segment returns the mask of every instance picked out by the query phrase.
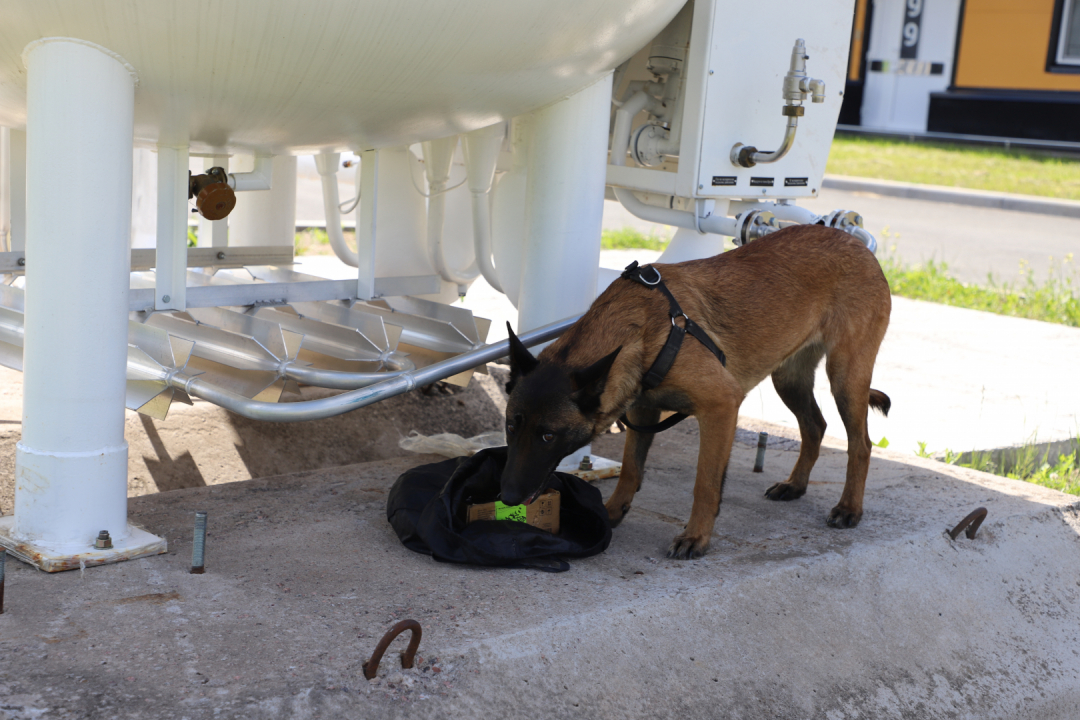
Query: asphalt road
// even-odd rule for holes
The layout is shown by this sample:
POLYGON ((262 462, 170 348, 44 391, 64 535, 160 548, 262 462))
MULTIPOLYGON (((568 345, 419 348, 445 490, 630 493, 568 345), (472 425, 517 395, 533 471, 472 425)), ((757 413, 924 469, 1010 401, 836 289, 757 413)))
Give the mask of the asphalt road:
POLYGON ((1080 219, 990 208, 974 207, 940 202, 888 197, 868 192, 850 192, 824 188, 819 198, 800 204, 819 214, 839 208, 854 210, 863 215, 866 228, 879 240, 879 256, 892 254, 907 264, 931 260, 947 262, 949 274, 962 281, 985 284, 989 274, 997 281, 1016 281, 1023 262, 1034 270, 1036 279, 1044 281, 1053 263, 1060 272, 1063 258, 1070 253, 1077 256, 1065 271, 1080 281, 1080 219))

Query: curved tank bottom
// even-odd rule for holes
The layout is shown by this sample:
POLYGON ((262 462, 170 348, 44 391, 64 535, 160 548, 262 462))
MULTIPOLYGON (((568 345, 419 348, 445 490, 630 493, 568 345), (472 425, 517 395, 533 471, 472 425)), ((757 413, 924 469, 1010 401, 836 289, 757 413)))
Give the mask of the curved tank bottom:
POLYGON ((212 0, 82 0, 77 2, 5 0, 0 28, 0 126, 26 127, 26 69, 20 56, 29 42, 49 37, 69 37, 95 43, 121 56, 138 74, 134 131, 139 145, 190 143, 193 151, 238 151, 292 154, 391 147, 466 132, 528 112, 593 84, 650 40, 677 12, 685 0, 239 0, 223 3, 212 0))

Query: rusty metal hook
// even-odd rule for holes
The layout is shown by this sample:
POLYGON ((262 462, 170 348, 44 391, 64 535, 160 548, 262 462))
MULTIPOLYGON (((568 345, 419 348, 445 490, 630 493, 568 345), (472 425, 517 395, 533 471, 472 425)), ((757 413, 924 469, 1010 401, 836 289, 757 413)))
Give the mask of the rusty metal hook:
POLYGON ((974 539, 981 524, 986 517, 988 510, 984 507, 979 507, 964 518, 951 531, 947 531, 951 539, 955 540, 961 532, 966 530, 965 534, 968 539, 974 539))
POLYGON ((406 649, 401 655, 402 667, 406 669, 412 668, 414 664, 414 658, 422 636, 422 630, 419 622, 412 619, 407 619, 399 622, 390 629, 378 643, 371 657, 363 665, 364 674, 366 679, 371 680, 375 678, 383 655, 387 648, 396 637, 406 630, 411 630, 411 639, 406 649))

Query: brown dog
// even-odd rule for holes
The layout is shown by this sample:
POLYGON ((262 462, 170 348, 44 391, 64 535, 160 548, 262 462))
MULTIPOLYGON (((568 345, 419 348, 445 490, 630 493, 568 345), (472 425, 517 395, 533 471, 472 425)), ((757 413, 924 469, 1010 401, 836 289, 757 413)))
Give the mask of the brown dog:
MULTIPOLYGON (((769 488, 765 495, 772 500, 792 500, 804 495, 826 426, 813 394, 815 369, 824 354, 832 391, 848 435, 848 464, 844 492, 826 520, 831 527, 852 528, 860 521, 871 446, 867 430, 868 405, 888 413, 890 398, 870 387, 874 362, 888 324, 891 307, 890 289, 876 258, 862 243, 840 230, 803 224, 778 231, 741 248, 707 259, 655 267, 687 316, 703 328, 727 357, 726 368, 700 341, 687 336, 669 372, 657 387, 643 393, 641 381, 667 339, 672 323, 664 293, 627 279, 617 280, 599 297, 580 320, 535 359, 511 332, 511 376, 506 425, 509 452, 501 487, 503 503, 516 504, 536 498, 560 460, 606 430, 624 411, 632 423, 643 427, 657 422, 663 409, 697 416, 700 429, 700 446, 690 521, 669 547, 669 557, 695 558, 706 552, 719 507, 740 404, 748 392, 770 374, 778 394, 797 417, 802 439, 800 455, 788 479, 769 488)), ((619 482, 606 507, 613 527, 625 516, 640 485, 652 434, 628 431, 619 482)))

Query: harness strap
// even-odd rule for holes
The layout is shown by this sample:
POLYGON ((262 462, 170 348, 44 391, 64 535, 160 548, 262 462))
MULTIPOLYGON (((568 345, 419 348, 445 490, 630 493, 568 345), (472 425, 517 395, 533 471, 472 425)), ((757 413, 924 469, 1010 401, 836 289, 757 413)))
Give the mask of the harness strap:
POLYGON ((676 413, 659 423, 648 426, 639 426, 630 422, 625 414, 620 418, 620 422, 631 429, 641 433, 645 433, 654 434, 668 429, 686 419, 688 415, 681 413, 676 413))
MULTIPOLYGON (((702 328, 685 314, 679 304, 662 279, 660 272, 651 265, 641 266, 635 261, 626 267, 620 277, 637 282, 649 288, 659 289, 669 301, 669 311, 672 327, 667 340, 650 367, 643 375, 642 386, 645 391, 653 389, 660 384, 673 365, 686 334, 689 333, 694 337, 716 356, 722 366, 726 366, 726 357, 702 328), (678 325, 675 320, 680 317, 684 318, 683 326, 678 325)), ((655 425, 642 427, 629 422, 625 414, 619 419, 623 424, 637 432, 654 433, 668 429, 689 416, 678 413, 655 425)))

